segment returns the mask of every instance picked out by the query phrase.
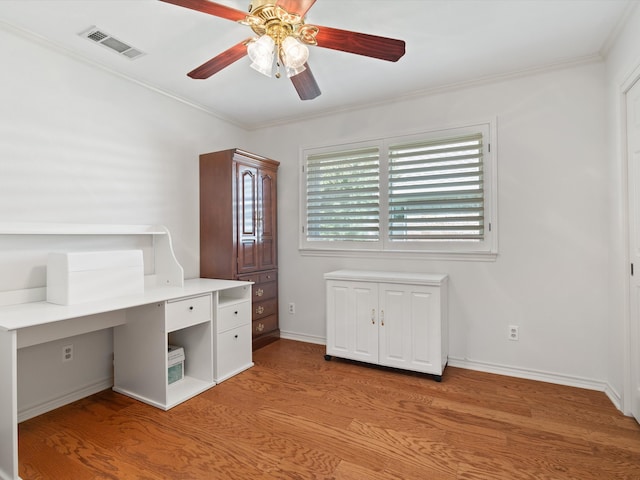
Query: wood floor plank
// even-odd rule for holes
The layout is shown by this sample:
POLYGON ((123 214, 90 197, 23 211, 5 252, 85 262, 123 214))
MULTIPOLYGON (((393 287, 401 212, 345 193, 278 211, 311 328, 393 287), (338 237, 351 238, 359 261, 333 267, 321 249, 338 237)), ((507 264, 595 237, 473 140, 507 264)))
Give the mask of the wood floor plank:
POLYGON ((617 411, 604 393, 448 367, 440 384, 428 376, 375 367, 337 359, 325 362, 323 346, 281 339, 254 352, 255 367, 166 412, 108 390, 19 424, 19 473, 24 480, 58 479, 89 480, 115 479, 230 480, 488 480, 563 480, 640 479, 640 425, 617 411))

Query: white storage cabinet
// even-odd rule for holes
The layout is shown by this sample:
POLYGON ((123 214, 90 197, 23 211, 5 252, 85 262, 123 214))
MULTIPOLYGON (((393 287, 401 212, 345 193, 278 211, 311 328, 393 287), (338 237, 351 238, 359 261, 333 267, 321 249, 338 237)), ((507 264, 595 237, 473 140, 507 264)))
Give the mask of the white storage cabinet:
POLYGON ((215 361, 214 376, 215 382, 219 383, 253 366, 252 357, 251 296, 251 285, 245 286, 218 292, 219 297, 215 323, 214 348, 215 361))
POLYGON ((325 274, 326 288, 326 360, 330 360, 333 356, 396 368, 431 374, 437 381, 441 381, 448 355, 447 294, 448 276, 443 274, 427 274, 341 270, 325 274))

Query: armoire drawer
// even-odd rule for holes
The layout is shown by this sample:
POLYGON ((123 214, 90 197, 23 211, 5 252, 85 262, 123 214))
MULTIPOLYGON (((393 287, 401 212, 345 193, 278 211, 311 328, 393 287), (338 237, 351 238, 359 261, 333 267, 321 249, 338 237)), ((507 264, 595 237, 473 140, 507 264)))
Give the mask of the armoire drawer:
POLYGON ((270 282, 277 282, 278 276, 277 270, 269 270, 271 271, 257 272, 251 274, 239 275, 237 278, 242 281, 248 281, 252 282, 257 285, 270 282))
POLYGON ((258 279, 259 277, 259 283, 277 282, 278 276, 278 275, 277 271, 267 271, 269 272, 264 272, 259 274, 258 279))
POLYGON ((255 299, 252 308, 252 319, 257 320, 277 313, 278 307, 278 302, 277 298, 272 298, 267 300, 261 301, 255 299))
POLYGON ((253 300, 254 302, 264 300, 262 299, 277 298, 278 286, 276 282, 270 282, 265 284, 257 284, 253 286, 252 292, 253 300))
POLYGON ((272 331, 277 329, 278 325, 278 319, 277 315, 273 315, 252 322, 253 334, 255 336, 261 335, 272 331))

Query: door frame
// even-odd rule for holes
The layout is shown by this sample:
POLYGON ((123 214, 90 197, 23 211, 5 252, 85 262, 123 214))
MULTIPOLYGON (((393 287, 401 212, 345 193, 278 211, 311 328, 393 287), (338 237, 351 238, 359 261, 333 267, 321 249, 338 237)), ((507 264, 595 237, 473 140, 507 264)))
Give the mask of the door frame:
MULTIPOLYGON (((632 335, 634 321, 640 323, 640 319, 633 319, 631 313, 631 289, 630 266, 631 262, 630 253, 630 235, 631 231, 630 218, 630 208, 629 169, 627 123, 628 116, 627 107, 627 95, 630 90, 640 79, 640 64, 638 64, 620 85, 620 95, 619 93, 621 128, 619 134, 619 145, 622 162, 623 181, 622 185, 624 212, 624 252, 625 264, 623 269, 625 273, 624 282, 624 314, 623 335, 625 340, 623 344, 623 381, 622 412, 629 417, 632 413, 635 368, 640 369, 640 365, 634 367, 633 360, 635 352, 640 350, 640 341, 637 345, 633 345, 634 339, 632 335)), ((636 269, 640 268, 639 264, 636 269)))

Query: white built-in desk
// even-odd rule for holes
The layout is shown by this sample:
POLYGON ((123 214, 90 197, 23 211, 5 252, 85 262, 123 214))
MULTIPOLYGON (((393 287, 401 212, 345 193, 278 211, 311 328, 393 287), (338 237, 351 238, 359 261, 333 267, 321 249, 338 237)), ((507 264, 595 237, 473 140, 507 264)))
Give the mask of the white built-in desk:
POLYGON ((97 235, 152 235, 154 239, 155 270, 145 281, 144 293, 70 305, 59 305, 43 301, 43 288, 0 293, 0 479, 18 480, 18 446, 17 349, 107 328, 114 328, 114 390, 166 410, 212 387, 218 382, 252 366, 250 318, 251 283, 226 280, 206 279, 183 280, 181 268, 173 256, 169 234, 164 227, 124 226, 8 226, 0 224, 0 235, 77 235, 93 237, 97 235), (188 353, 183 380, 171 384, 167 383, 167 346, 170 342, 182 345, 188 353))

